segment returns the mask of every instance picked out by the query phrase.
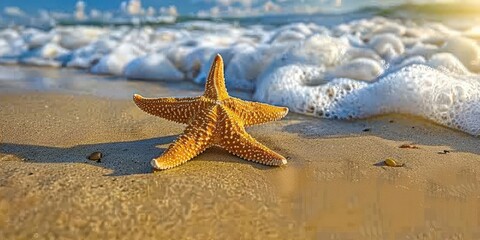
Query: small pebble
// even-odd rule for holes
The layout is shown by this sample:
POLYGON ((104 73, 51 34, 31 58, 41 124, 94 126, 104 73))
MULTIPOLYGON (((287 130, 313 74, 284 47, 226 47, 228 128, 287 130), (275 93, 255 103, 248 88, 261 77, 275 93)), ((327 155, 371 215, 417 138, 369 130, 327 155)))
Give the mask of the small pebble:
POLYGON ((390 120, 389 123, 394 123, 394 120, 390 120))
POLYGON ((399 148, 403 148, 414 149, 419 149, 419 147, 412 144, 404 144, 400 146, 399 147, 399 148))
POLYGON ((91 153, 87 158, 90 160, 95 161, 101 162, 100 161, 103 156, 104 155, 100 152, 95 152, 91 153))
POLYGON ((402 167, 406 165, 403 162, 402 164, 398 163, 397 162, 395 159, 391 158, 387 158, 384 162, 387 166, 392 167, 402 167))

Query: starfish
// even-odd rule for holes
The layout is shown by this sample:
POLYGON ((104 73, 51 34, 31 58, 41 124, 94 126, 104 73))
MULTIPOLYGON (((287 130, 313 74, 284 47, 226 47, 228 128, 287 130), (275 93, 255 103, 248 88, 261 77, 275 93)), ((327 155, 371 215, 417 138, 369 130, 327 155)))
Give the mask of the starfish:
POLYGON ((232 154, 244 159, 267 165, 278 166, 288 163, 284 157, 261 144, 245 131, 245 127, 280 119, 288 113, 288 108, 274 106, 266 104, 246 101, 229 96, 225 85, 223 60, 221 56, 217 54, 211 67, 205 86, 204 94, 198 97, 182 98, 145 98, 135 93, 133 99, 136 105, 145 112, 174 122, 188 125, 182 135, 159 157, 151 161, 153 168, 157 170, 169 169, 184 163, 198 155, 210 147, 215 146, 225 149, 232 154))

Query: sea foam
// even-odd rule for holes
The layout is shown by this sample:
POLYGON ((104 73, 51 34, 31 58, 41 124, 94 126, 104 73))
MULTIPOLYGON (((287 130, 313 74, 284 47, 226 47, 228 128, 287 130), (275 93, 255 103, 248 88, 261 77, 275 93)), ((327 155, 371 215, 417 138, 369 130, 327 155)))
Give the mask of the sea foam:
POLYGON ((320 117, 339 119, 345 119, 364 118, 377 115, 391 113, 401 113, 419 116, 429 119, 443 125, 458 129, 474 135, 480 135, 480 80, 478 76, 472 77, 456 77, 424 65, 411 65, 389 74, 372 83, 362 82, 344 78, 337 78, 327 83, 314 86, 310 86, 303 84, 319 76, 313 69, 299 65, 288 65, 277 69, 260 79, 254 96, 257 100, 279 105, 288 106, 292 111, 320 117))
POLYGON ((343 119, 364 118, 381 114, 396 113, 412 114, 475 135, 480 135, 480 47, 477 42, 478 34, 475 26, 456 29, 437 22, 417 22, 371 17, 327 27, 312 23, 294 23, 280 26, 256 25, 239 26, 235 24, 204 21, 192 21, 154 28, 149 26, 133 27, 57 27, 47 31, 29 28, 6 28, 0 31, 0 63, 15 63, 48 66, 81 68, 95 74, 110 74, 129 78, 165 81, 191 81, 204 85, 214 55, 219 53, 224 57, 227 88, 252 91, 254 100, 287 106, 293 111, 318 117, 343 119))

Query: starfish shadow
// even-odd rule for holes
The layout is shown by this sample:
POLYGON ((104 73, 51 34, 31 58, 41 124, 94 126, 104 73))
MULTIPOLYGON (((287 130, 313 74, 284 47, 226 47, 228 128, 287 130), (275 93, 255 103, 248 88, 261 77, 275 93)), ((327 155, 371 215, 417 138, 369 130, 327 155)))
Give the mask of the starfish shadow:
POLYGON ((150 162, 151 159, 158 156, 164 152, 166 148, 159 148, 158 145, 169 144, 178 136, 172 135, 159 138, 154 138, 134 141, 105 143, 82 145, 64 148, 58 147, 31 145, 7 143, 0 143, 0 153, 5 154, 12 154, 29 162, 36 163, 80 163, 92 165, 109 169, 114 171, 107 176, 116 176, 151 173, 152 169, 150 162), (92 161, 87 159, 87 155, 97 151, 102 152, 103 156, 100 162, 92 161))
POLYGON ((274 166, 270 166, 255 162, 243 159, 234 155, 233 155, 226 150, 223 149, 219 147, 209 147, 205 152, 189 161, 197 161, 214 162, 212 161, 219 162, 228 163, 247 164, 256 169, 263 170, 272 170, 278 168, 274 166))
MULTIPOLYGON (((119 176, 139 174, 147 174, 153 172, 150 162, 153 158, 160 156, 167 148, 157 146, 171 144, 179 135, 172 135, 170 136, 133 141, 104 143, 81 145, 66 148, 46 146, 6 143, 0 143, 0 154, 9 154, 14 155, 31 163, 79 163, 91 165, 112 170, 113 172, 106 176, 119 176), (88 155, 97 151, 101 152, 103 156, 100 162, 92 161, 87 159, 88 155)), ((230 154, 225 150, 215 147, 208 149, 203 153, 190 161, 198 160, 207 162, 216 161, 228 163, 237 163, 242 162, 260 170, 272 169, 272 167, 244 160, 230 154)), ((171 169, 163 171, 171 171, 171 169)))

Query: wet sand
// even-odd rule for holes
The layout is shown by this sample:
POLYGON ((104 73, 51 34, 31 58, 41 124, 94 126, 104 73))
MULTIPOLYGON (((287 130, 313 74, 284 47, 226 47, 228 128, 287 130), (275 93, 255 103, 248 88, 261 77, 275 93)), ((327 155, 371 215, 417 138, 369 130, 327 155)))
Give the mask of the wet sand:
MULTIPOLYGON (((153 173, 148 161, 159 154, 182 132, 184 126, 145 114, 128 99, 73 94, 62 92, 25 91, 0 92, 0 239, 97 239, 104 238, 141 239, 437 239, 480 239, 480 139, 412 117, 393 115, 350 122, 323 120, 290 113, 284 120, 248 128, 249 133, 263 143, 287 157, 289 162, 286 167, 268 167, 239 159, 220 149, 213 148, 183 165, 170 170, 153 173), (384 166, 380 163, 389 156, 405 163, 405 167, 393 168, 384 166), (96 150, 105 154, 100 163, 90 161, 85 157, 96 150), (419 149, 398 148, 405 143, 415 144, 419 149)), ((157 96, 167 96, 170 92, 164 89, 157 96)))

